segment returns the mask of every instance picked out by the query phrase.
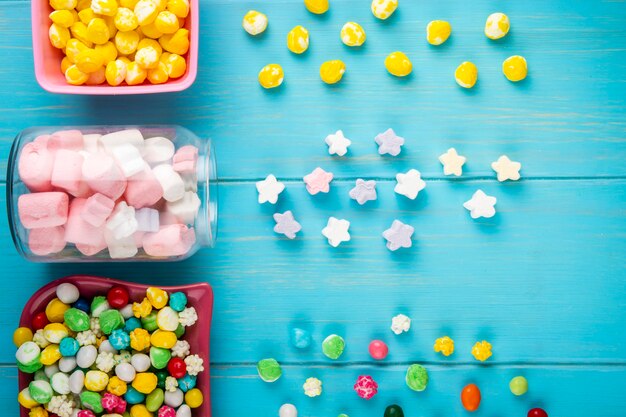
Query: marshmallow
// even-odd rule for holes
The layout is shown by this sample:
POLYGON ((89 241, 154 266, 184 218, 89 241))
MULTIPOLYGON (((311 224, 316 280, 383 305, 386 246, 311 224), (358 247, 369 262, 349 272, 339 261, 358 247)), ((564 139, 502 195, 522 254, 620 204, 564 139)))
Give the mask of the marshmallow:
POLYGON ((160 226, 164 226, 168 225, 179 224, 177 217, 173 214, 167 211, 163 211, 159 213, 159 220, 160 226))
POLYGON ((53 154, 48 151, 46 146, 47 136, 40 136, 32 142, 25 145, 22 150, 19 158, 18 167, 19 177, 31 192, 52 191, 51 178, 54 160, 53 154))
POLYGON ((163 190, 163 198, 167 201, 175 201, 183 197, 185 190, 184 182, 178 173, 173 169, 171 165, 163 164, 157 166, 153 169, 153 173, 163 190))
POLYGON ((100 144, 99 139, 103 136, 99 134, 87 134, 83 136, 83 148, 85 152, 92 153, 96 153, 105 149, 100 144))
POLYGON ((44 256, 60 252, 65 248, 66 244, 65 237, 64 238, 65 232, 63 226, 55 226, 57 227, 52 227, 33 229, 28 233, 28 245, 32 253, 39 256, 44 256))
POLYGON ((59 149, 55 155, 51 178, 51 184, 55 187, 60 188, 66 191, 76 197, 83 197, 87 195, 89 191, 88 186, 83 182, 82 177, 83 156, 78 151, 63 149, 59 149))
POLYGON ((173 169, 178 172, 182 172, 191 173, 196 171, 196 167, 198 158, 198 148, 191 145, 187 145, 182 147, 177 150, 173 157, 173 169))
POLYGON ((197 192, 198 186, 198 177, 196 173, 195 172, 193 173, 180 173, 181 177, 183 180, 185 188, 185 191, 190 191, 197 192))
POLYGON ((134 146, 138 148, 142 148, 144 140, 143 136, 139 130, 135 129, 129 129, 125 130, 114 132, 104 135, 100 137, 100 142, 107 152, 111 153, 114 148, 120 145, 125 144, 129 144, 134 146))
POLYGON ((136 231, 137 231, 138 223, 135 217, 135 208, 127 205, 125 201, 122 201, 116 205, 106 224, 107 233, 108 231, 114 240, 120 240, 129 237, 136 231))
POLYGON ((128 178, 144 170, 145 163, 137 147, 127 143, 125 144, 121 144, 112 148, 111 152, 125 176, 128 178))
POLYGON ((175 225, 162 226, 158 232, 154 233, 148 233, 144 236, 143 243, 143 249, 149 256, 162 257, 185 255, 191 248, 195 242, 196 238, 194 229, 181 224, 173 224, 175 225))
POLYGON ((201 202, 197 194, 191 191, 186 191, 181 199, 174 202, 167 202, 166 205, 167 211, 176 216, 180 223, 187 224, 193 224, 199 209, 201 202))
POLYGON ((78 130, 66 130, 64 131, 58 131, 54 133, 50 136, 48 141, 47 146, 50 151, 54 152, 60 149, 72 150, 77 151, 82 150, 84 147, 83 134, 78 130))
POLYGON ((135 243, 135 246, 139 249, 143 247, 143 239, 145 235, 145 232, 140 231, 136 231, 132 236, 135 243))
POLYGON ((124 197, 128 204, 138 209, 156 204, 163 197, 163 189, 158 181, 149 167, 144 167, 143 171, 128 178, 128 181, 124 197))
POLYGON ((23 226, 27 229, 46 228, 64 225, 68 218, 68 207, 69 199, 68 195, 62 192, 41 192, 43 193, 24 194, 18 197, 18 215, 23 226))
POLYGON ((118 199, 124 192, 127 184, 125 175, 116 164, 114 159, 103 153, 97 153, 93 154, 88 154, 85 158, 82 167, 82 177, 89 187, 94 191, 102 194, 114 200, 118 199))
POLYGON ((104 237, 104 227, 96 227, 85 221, 82 215, 86 205, 87 200, 83 198, 74 198, 70 205, 68 218, 65 228, 65 238, 67 242, 85 246, 100 247, 103 245, 104 237))
POLYGON ((160 224, 159 215, 159 211, 154 209, 148 208, 142 208, 135 211, 135 217, 137 221, 137 231, 142 232, 158 232, 160 224))
POLYGON ((131 258, 137 254, 138 250, 134 237, 132 235, 121 239, 117 239, 113 236, 111 231, 107 230, 105 232, 105 238, 109 252, 109 256, 113 259, 120 259, 131 258))
POLYGON ((175 144, 170 140, 163 137, 153 137, 145 140, 143 149, 142 150, 142 156, 146 162, 152 165, 168 162, 174 155, 175 151, 175 144))
POLYGON ((81 213, 83 220, 95 227, 99 227, 103 225, 115 207, 115 201, 103 194, 97 193, 87 199, 84 207, 81 213))
POLYGON ((75 245, 78 251, 82 253, 83 255, 88 256, 93 256, 99 253, 108 247, 106 243, 103 238, 102 243, 101 241, 99 245, 93 245, 95 246, 90 245, 78 244, 75 245))

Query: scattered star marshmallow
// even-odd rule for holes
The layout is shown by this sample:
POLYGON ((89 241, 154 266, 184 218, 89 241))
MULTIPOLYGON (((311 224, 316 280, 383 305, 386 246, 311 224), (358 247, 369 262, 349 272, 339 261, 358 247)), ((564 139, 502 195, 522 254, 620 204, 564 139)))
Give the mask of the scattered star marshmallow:
POLYGON ((439 156, 439 160, 443 166, 444 175, 449 175, 462 176, 462 168, 466 161, 466 157, 458 155, 457 151, 453 148, 449 148, 447 152, 439 156))
POLYGON ((274 228, 274 232, 285 235, 288 239, 293 239, 296 237, 296 233, 301 230, 301 226, 295 219, 291 211, 286 211, 283 213, 275 213, 273 217, 276 223, 274 228))
POLYGON ((497 177, 498 181, 502 182, 508 180, 516 181, 520 179, 520 175, 521 163, 512 161, 505 155, 501 155, 496 161, 491 164, 492 169, 497 173, 497 177))
POLYGON ((463 204, 463 207, 470 211, 470 216, 474 219, 482 217, 489 218, 493 217, 496 213, 495 206, 497 200, 494 196, 489 196, 481 190, 477 190, 473 195, 471 199, 467 201, 463 204))
POLYGON ((350 235, 348 231, 350 224, 350 222, 344 219, 338 219, 334 217, 330 217, 328 220, 327 226, 322 230, 322 234, 328 239, 328 242, 331 246, 336 247, 343 242, 346 242, 350 240, 350 235))
POLYGON ((317 167, 317 168, 303 178, 304 182, 305 182, 307 191, 312 195, 318 194, 319 192, 328 193, 330 188, 330 183, 333 178, 333 174, 325 171, 321 168, 317 167))
POLYGON ((403 195, 412 200, 416 198, 419 192, 425 188, 426 184, 421 178, 420 172, 414 169, 412 169, 405 173, 398 173, 396 176, 397 184, 393 190, 397 193, 403 195))
POLYGON ((390 228, 384 231, 382 235, 387 241, 386 247, 391 251, 395 251, 400 248, 410 248, 412 244, 411 236, 413 235, 414 231, 413 227, 402 222, 398 220, 394 220, 390 228))
POLYGON ((349 197, 357 201, 361 205, 365 204, 367 201, 376 200, 377 198, 376 185, 376 181, 372 180, 368 181, 361 179, 356 179, 356 186, 349 191, 349 197))
POLYGON ((278 195, 285 189, 285 185, 277 180, 273 174, 269 174, 264 180, 256 182, 256 187, 259 194, 258 198, 258 202, 261 204, 268 202, 275 205, 278 199, 278 195))
POLYGON ((348 147, 352 144, 351 140, 345 137, 342 130, 338 130, 335 134, 331 134, 326 137, 325 141, 329 148, 328 151, 330 155, 335 155, 344 156, 348 151, 348 147))
POLYGON ((394 131, 391 128, 386 131, 377 135, 375 138, 375 142, 379 145, 378 151, 380 155, 388 154, 394 156, 400 155, 401 150, 401 146, 405 144, 405 139, 401 137, 396 135, 394 131))

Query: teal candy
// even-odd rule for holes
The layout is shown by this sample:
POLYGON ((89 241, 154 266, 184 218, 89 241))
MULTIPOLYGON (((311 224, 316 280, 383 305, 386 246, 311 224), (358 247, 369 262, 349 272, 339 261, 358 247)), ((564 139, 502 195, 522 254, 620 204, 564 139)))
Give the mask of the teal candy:
POLYGON ((186 373, 183 377, 178 379, 178 387, 181 391, 186 392, 196 387, 197 378, 186 373))
POLYGON ((160 408, 163 403, 164 399, 164 392, 161 388, 157 388, 147 395, 145 400, 147 409, 152 412, 156 412, 160 408))
POLYGON ((163 370, 159 370, 155 372, 155 373, 157 377, 157 387, 163 389, 165 388, 165 383, 166 379, 169 375, 168 371, 163 370))
POLYGON ((149 332, 152 332, 158 328, 157 319, 157 313, 153 310, 149 315, 143 318, 141 318, 141 323, 143 328, 149 332))
POLYGON ((124 330, 129 334, 134 330, 142 327, 141 322, 138 318, 134 317, 125 320, 124 330))
POLYGON ((76 308, 71 308, 64 312, 64 319, 67 326, 71 331, 78 332, 85 331, 90 329, 90 318, 88 314, 81 310, 76 308))
POLYGON ((131 386, 129 385, 127 389, 127 391, 124 395, 124 399, 131 405, 138 404, 143 402, 145 398, 145 395, 141 393, 131 386))
POLYGON ((25 373, 32 374, 36 372, 42 368, 43 364, 42 365, 38 358, 37 360, 32 362, 29 364, 22 364, 19 362, 17 362, 17 366, 19 370, 25 373))
POLYGON ((178 339, 180 340, 185 333, 185 327, 180 324, 179 324, 175 331, 174 332, 177 338, 178 339))
POLYGON ((103 408, 101 402, 102 399, 99 393, 87 391, 83 391, 80 395, 80 399, 83 407, 91 410, 95 413, 98 414, 103 412, 103 408))
POLYGON ((171 357, 171 350, 167 349, 155 347, 150 347, 150 358, 152 366, 157 369, 164 369, 167 365, 171 357))
POLYGON ((174 310, 178 312, 181 312, 187 305, 187 299, 186 295, 182 292, 176 292, 172 294, 171 294, 169 298, 169 306, 174 310))
POLYGON ((105 335, 109 335, 113 331, 124 327, 124 318, 118 310, 114 309, 110 309, 101 313, 99 320, 100 324, 100 328, 105 335))
POLYGON ((66 337, 60 341, 59 350, 62 356, 65 357, 75 356, 79 350, 80 346, 77 340, 71 337, 66 337))
POLYGON ((40 404, 45 404, 49 402, 53 395, 53 391, 51 386, 48 381, 40 380, 32 381, 29 385, 29 393, 32 398, 40 404))
POLYGON ((49 382, 49 379, 44 370, 45 369, 39 369, 34 373, 34 377, 33 380, 43 380, 49 382))
POLYGON ((104 311, 109 309, 110 307, 107 300, 105 296, 97 296, 92 300, 91 307, 91 315, 94 317, 100 317, 100 316, 104 311))
POLYGON ((130 336, 125 330, 121 329, 115 329, 110 335, 108 339, 112 347, 117 350, 122 350, 127 348, 130 344, 130 336))

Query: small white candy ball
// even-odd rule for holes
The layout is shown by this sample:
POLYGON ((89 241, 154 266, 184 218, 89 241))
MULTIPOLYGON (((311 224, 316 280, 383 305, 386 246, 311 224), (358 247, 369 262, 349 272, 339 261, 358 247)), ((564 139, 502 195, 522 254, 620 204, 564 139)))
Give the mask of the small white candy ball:
POLYGON ((70 283, 62 283, 57 287, 56 292, 57 298, 61 301, 66 304, 71 304, 77 301, 80 295, 78 288, 74 285, 70 283))
POLYGON ((60 372, 58 372, 51 377, 50 382, 52 387, 55 392, 61 395, 65 395, 70 393, 70 380, 67 374, 60 372))
POLYGON ((82 370, 76 370, 70 375, 69 379, 69 383, 70 391, 75 394, 80 394, 84 387, 84 378, 85 376, 82 370))
POLYGON ((132 317, 133 317, 134 314, 132 310, 132 304, 128 304, 120 310, 120 312, 123 318, 126 320, 132 317))
POLYGON ((58 363, 59 369, 61 372, 69 373, 73 371, 76 367, 76 358, 74 357, 62 357, 59 361, 58 363))
POLYGON ((280 417, 297 417, 298 413, 296 407, 292 404, 288 403, 284 403, 280 408, 278 413, 280 417))
POLYGON ((44 367, 44 371, 46 376, 49 378, 50 378, 55 374, 59 372, 59 367, 55 364, 51 364, 53 365, 48 365, 44 367))
POLYGON ((144 372, 148 370, 150 368, 151 364, 149 356, 148 356, 144 354, 134 354, 131 358, 131 363, 134 368, 137 372, 144 372))
POLYGON ((117 350, 116 349, 112 347, 111 343, 107 340, 105 340, 100 344, 99 351, 100 352, 106 352, 110 353, 117 354, 117 350))
POLYGON ((192 415, 191 408, 186 404, 184 404, 180 406, 176 412, 176 417, 191 417, 192 415))
POLYGON ((93 365, 96 359, 98 353, 96 347, 92 345, 88 345, 80 348, 76 356, 76 360, 77 364, 80 368, 87 369, 93 365))
POLYGON ((130 383, 134 380, 136 374, 136 370, 131 364, 125 363, 121 363, 115 367, 115 373, 118 378, 125 382, 130 383))
POLYGON ((171 407, 176 408, 180 406, 183 402, 184 400, 184 394, 181 389, 176 389, 176 390, 172 392, 170 391, 166 391, 164 396, 164 400, 165 404, 170 406, 171 407))

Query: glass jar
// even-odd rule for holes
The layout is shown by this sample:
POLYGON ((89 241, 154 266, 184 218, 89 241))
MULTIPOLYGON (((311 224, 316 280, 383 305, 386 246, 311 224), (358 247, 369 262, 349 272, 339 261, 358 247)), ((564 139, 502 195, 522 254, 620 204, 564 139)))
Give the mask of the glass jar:
POLYGON ((171 126, 124 126, 38 127, 26 129, 16 137, 9 157, 7 175, 7 209, 12 236, 18 252, 28 260, 40 262, 165 261, 183 260, 204 246, 213 246, 216 238, 217 220, 217 177, 214 153, 210 140, 202 140, 184 127, 171 126))

